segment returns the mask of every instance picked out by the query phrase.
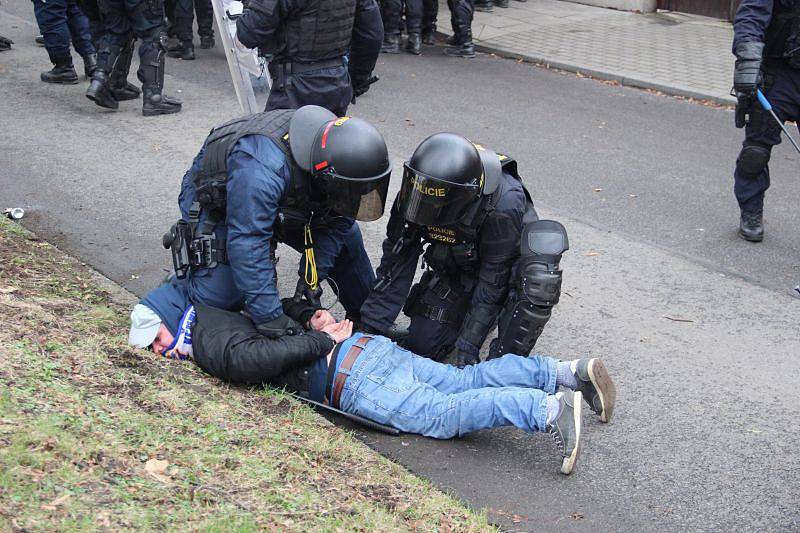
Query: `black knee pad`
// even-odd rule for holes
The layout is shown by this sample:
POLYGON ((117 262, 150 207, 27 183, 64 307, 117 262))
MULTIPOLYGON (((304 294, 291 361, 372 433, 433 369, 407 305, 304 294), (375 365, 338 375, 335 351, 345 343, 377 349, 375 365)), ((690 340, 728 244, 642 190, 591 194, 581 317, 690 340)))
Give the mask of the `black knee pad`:
POLYGON ((498 337, 491 345, 490 358, 496 357, 509 353, 525 355, 531 352, 543 329, 550 318, 553 306, 559 301, 562 279, 562 273, 559 266, 562 255, 569 247, 567 232, 563 225, 555 221, 539 220, 527 224, 521 236, 520 249, 521 256, 516 267, 517 276, 515 288, 505 305, 498 322, 498 337))
POLYGON ((739 173, 744 177, 750 179, 756 179, 763 171, 766 167, 770 159, 771 150, 762 146, 752 145, 745 145, 742 149, 737 160, 736 166, 739 173))

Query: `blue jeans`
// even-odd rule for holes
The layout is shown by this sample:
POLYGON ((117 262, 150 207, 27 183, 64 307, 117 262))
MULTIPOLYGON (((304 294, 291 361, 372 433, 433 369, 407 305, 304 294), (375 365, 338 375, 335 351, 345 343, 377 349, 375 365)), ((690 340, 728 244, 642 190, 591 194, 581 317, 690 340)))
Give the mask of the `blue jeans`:
MULTIPOLYGON (((556 390, 556 359, 540 356, 522 357, 511 354, 462 369, 434 362, 403 349, 385 337, 374 337, 360 354, 350 371, 340 399, 340 409, 407 432, 443 439, 460 436, 477 430, 512 425, 528 432, 544 431, 546 423, 546 398, 556 390)), ((356 334, 341 349, 346 349, 360 335, 356 334)))

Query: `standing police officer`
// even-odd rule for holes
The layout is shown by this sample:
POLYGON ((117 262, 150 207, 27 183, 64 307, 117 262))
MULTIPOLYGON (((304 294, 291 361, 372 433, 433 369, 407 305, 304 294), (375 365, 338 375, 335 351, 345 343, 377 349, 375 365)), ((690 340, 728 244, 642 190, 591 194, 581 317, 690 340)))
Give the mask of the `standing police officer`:
POLYGON ((376 285, 361 310, 366 332, 381 333, 388 332, 401 308, 411 319, 409 334, 402 343, 408 350, 439 360, 450 354, 459 366, 478 363, 480 348, 495 325, 499 325, 499 336, 492 341, 489 358, 508 353, 526 355, 532 350, 560 295, 561 280, 560 259, 568 244, 566 229, 557 222, 539 219, 513 159, 498 155, 455 134, 440 133, 423 140, 405 166, 401 190, 392 208, 376 285), (423 261, 427 268, 419 282, 412 287, 416 266, 426 244, 423 261))
POLYGON ((118 82, 112 74, 120 61, 126 62, 130 61, 125 54, 126 48, 131 46, 131 34, 140 40, 139 49, 140 64, 137 74, 142 83, 143 97, 142 115, 147 116, 176 113, 180 111, 182 106, 181 101, 163 94, 166 49, 161 42, 160 37, 164 14, 163 0, 98 0, 98 2, 107 33, 103 49, 100 53, 101 59, 86 94, 87 98, 104 108, 115 109, 119 107, 116 86, 118 82))
POLYGON ((745 127, 745 139, 736 163, 734 191, 741 210, 739 235, 746 240, 756 242, 763 240, 763 200, 770 183, 768 164, 773 146, 781 142, 781 129, 771 116, 758 104, 755 95, 756 89, 760 87, 769 99, 777 116, 784 121, 796 121, 800 115, 800 0, 743 0, 735 16, 733 50, 737 58, 734 76, 734 88, 738 101, 736 111, 736 128, 745 127))
POLYGON ((378 219, 383 212, 391 170, 385 141, 374 127, 361 119, 336 116, 319 106, 306 106, 296 110, 274 110, 240 118, 213 129, 183 180, 179 201, 182 218, 165 237, 164 245, 171 248, 177 277, 189 276, 189 300, 231 310, 244 306, 261 334, 273 337, 301 331, 297 324, 283 313, 277 287, 274 260, 277 242, 284 242, 303 254, 295 297, 318 304, 321 281, 332 278, 339 289, 339 298, 350 318, 359 319, 359 311, 375 279, 356 219, 366 221, 378 219))
POLYGON ((265 109, 295 109, 308 104, 323 106, 339 116, 344 115, 351 100, 367 90, 383 39, 383 26, 376 0, 251 0, 244 12, 237 20, 237 38, 246 48, 259 48, 263 54, 271 56, 269 67, 272 85, 265 109))
POLYGON ((82 12, 76 0, 33 0, 34 12, 39 28, 42 33, 45 47, 54 66, 50 71, 41 73, 41 80, 48 83, 65 84, 78 84, 78 76, 74 68, 70 48, 70 42, 83 59, 85 76, 91 77, 97 68, 97 52, 91 40, 88 19, 82 12))

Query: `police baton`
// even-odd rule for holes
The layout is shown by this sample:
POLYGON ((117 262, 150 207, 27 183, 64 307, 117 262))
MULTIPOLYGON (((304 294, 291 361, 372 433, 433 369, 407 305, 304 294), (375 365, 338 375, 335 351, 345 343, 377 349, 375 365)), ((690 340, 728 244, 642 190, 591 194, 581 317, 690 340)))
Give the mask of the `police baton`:
POLYGON ((793 145, 796 151, 800 154, 800 147, 790 134, 783 122, 775 113, 772 106, 760 89, 757 89, 757 98, 763 109, 769 112, 770 114, 793 145))

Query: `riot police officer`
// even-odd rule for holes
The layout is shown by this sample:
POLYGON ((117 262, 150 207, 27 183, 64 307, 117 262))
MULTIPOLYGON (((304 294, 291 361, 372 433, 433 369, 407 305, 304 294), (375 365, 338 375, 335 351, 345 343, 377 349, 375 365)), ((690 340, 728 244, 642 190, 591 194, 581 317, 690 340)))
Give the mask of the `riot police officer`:
POLYGON ((423 0, 385 0, 382 4, 384 15, 384 40, 381 52, 397 54, 400 50, 400 44, 401 30, 400 26, 402 15, 405 11, 405 24, 407 39, 405 50, 412 54, 420 56, 422 40, 421 34, 424 9, 423 0))
POLYGON ((383 26, 376 0, 251 0, 248 7, 237 21, 237 38, 246 48, 259 48, 263 54, 271 56, 269 64, 272 85, 265 110, 295 108, 311 104, 325 107, 337 115, 344 115, 351 100, 368 89, 383 39, 383 26))
POLYGON ((318 305, 321 281, 333 279, 339 291, 339 299, 350 317, 358 320, 360 308, 376 278, 363 244, 360 228, 354 219, 365 221, 378 219, 383 212, 391 170, 387 148, 379 131, 362 119, 335 116, 319 106, 306 106, 296 110, 274 110, 240 118, 213 129, 183 180, 179 201, 182 218, 165 237, 164 245, 171 248, 177 277, 189 277, 189 300, 231 310, 244 306, 259 330, 268 337, 301 331, 295 322, 283 314, 276 282, 274 260, 277 243, 284 242, 303 254, 295 297, 318 305))
POLYGON ((86 92, 86 97, 102 107, 116 110, 119 106, 119 89, 123 85, 121 79, 113 75, 119 61, 130 62, 125 52, 131 45, 131 33, 140 40, 139 49, 140 64, 137 74, 142 83, 143 99, 142 111, 144 116, 178 113, 182 107, 181 101, 163 94, 166 50, 160 38, 164 14, 163 0, 98 0, 107 35, 100 56, 99 65, 86 92))
POLYGON ((510 352, 524 356, 531 351, 559 299, 561 283, 560 259, 568 244, 566 229, 556 221, 540 220, 518 174, 516 162, 452 133, 438 133, 424 140, 405 164, 402 186, 392 208, 376 285, 361 309, 364 327, 369 332, 388 333, 401 308, 412 319, 409 332, 403 343, 407 349, 439 360, 447 356, 461 366, 476 363, 481 346, 497 323, 499 332, 490 349, 490 359, 510 352), (412 287, 416 267, 426 245, 423 258, 426 269, 418 283, 412 287))
POLYGON ((743 0, 735 16, 733 50, 737 58, 734 75, 734 89, 738 100, 736 112, 736 127, 745 127, 745 140, 736 162, 734 191, 741 211, 739 234, 745 240, 757 242, 763 240, 763 204, 765 192, 770 186, 770 177, 768 164, 773 146, 781 142, 781 128, 758 103, 754 92, 760 87, 770 101, 778 117, 784 121, 795 121, 799 118, 800 90, 800 0, 743 0))

